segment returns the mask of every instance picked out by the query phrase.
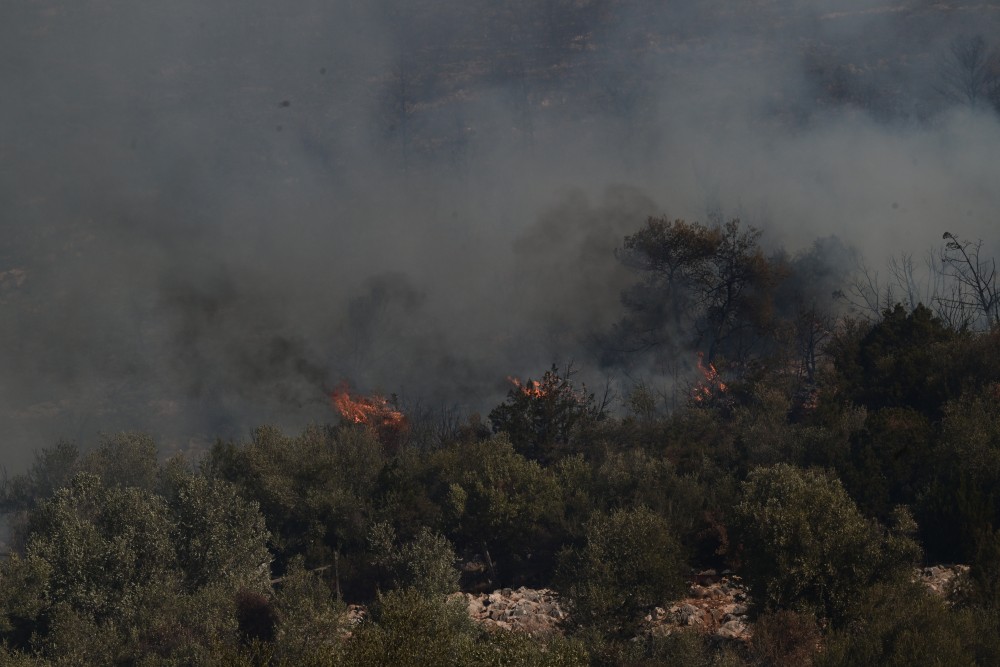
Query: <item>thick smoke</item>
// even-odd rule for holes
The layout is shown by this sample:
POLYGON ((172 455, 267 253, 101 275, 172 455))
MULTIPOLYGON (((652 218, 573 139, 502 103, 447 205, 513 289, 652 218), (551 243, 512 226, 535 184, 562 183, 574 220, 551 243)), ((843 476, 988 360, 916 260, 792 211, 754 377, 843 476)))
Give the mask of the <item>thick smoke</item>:
POLYGON ((538 374, 554 362, 575 364, 601 378, 594 340, 621 316, 619 294, 635 278, 616 262, 613 250, 651 214, 699 220, 738 217, 765 229, 767 243, 800 253, 820 237, 837 236, 877 265, 890 255, 935 247, 944 230, 996 244, 1000 126, 993 108, 956 99, 946 65, 953 39, 996 32, 1000 5, 946 6, 918 2, 750 3, 671 3, 611 0, 525 2, 293 0, 150 3, 119 0, 8 0, 0 10, 0 62, 6 102, 0 107, 0 424, 4 430, 3 461, 13 470, 25 464, 33 448, 66 438, 88 443, 100 431, 145 428, 173 447, 241 434, 263 421, 291 427, 332 418, 325 394, 342 379, 416 403, 480 411, 503 396, 506 374, 538 374))

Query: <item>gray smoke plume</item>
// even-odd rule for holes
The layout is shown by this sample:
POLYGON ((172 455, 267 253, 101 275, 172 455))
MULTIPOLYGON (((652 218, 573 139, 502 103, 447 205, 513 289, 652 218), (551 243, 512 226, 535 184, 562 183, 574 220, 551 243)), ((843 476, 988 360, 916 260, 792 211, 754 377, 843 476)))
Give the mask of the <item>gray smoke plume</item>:
POLYGON ((620 292, 633 278, 614 259, 614 249, 651 214, 700 220, 737 217, 765 229, 767 244, 796 253, 833 234, 878 265, 895 252, 920 252, 939 243, 943 229, 996 244, 1000 127, 994 107, 956 99, 948 58, 955 40, 996 33, 1000 5, 948 6, 912 1, 874 2, 674 3, 614 0, 356 2, 349 0, 228 1, 10 0, 0 7, 0 230, 0 424, 5 435, 1 459, 11 470, 24 466, 34 448, 66 438, 88 443, 101 431, 145 428, 172 447, 242 434, 263 421, 291 427, 332 418, 326 395, 341 380, 417 402, 483 411, 504 396, 506 374, 538 375, 553 362, 574 362, 600 379, 593 340, 621 316, 620 292))

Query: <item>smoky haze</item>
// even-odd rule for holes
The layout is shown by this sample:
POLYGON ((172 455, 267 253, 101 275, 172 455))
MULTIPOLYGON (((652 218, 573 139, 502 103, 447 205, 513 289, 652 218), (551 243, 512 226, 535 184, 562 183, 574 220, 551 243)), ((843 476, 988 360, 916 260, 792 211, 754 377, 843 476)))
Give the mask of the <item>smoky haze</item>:
POLYGON ((551 364, 573 361, 596 378, 616 372, 599 365, 593 341, 621 316, 620 293, 635 277, 618 264, 613 250, 651 214, 699 220, 737 217, 764 229, 767 244, 805 252, 817 238, 835 235, 878 265, 889 255, 935 247, 945 229, 996 244, 1000 127, 994 110, 949 96, 945 60, 956 37, 996 34, 1000 3, 947 6, 921 2, 663 3, 637 0, 525 1, 177 0, 167 3, 114 0, 7 0, 0 9, 0 62, 4 102, 0 107, 0 418, 3 460, 11 470, 25 465, 34 449, 65 438, 87 443, 103 430, 146 429, 172 447, 238 435, 265 421, 289 427, 332 418, 326 393, 344 379, 366 391, 394 392, 410 403, 483 411, 504 395, 507 375, 537 375, 551 364))

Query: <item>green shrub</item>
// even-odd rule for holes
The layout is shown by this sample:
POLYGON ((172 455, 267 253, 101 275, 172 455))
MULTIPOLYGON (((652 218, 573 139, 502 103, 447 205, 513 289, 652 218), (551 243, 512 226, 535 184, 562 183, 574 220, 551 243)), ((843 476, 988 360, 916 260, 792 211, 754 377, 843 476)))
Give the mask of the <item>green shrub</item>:
POLYGON ((331 664, 340 657, 344 649, 344 638, 349 630, 346 624, 346 607, 343 602, 336 600, 328 584, 316 573, 305 570, 301 557, 293 560, 286 574, 280 582, 274 600, 279 618, 276 638, 272 647, 272 656, 279 664, 298 665, 314 665, 331 664))
POLYGON ((759 616, 753 626, 753 630, 748 652, 754 664, 763 667, 809 667, 820 647, 820 631, 815 619, 811 614, 794 612, 789 610, 779 610, 759 616))
POLYGON ((878 665, 884 667, 965 667, 977 664, 973 647, 973 628, 964 615, 949 609, 944 602, 928 593, 920 584, 906 582, 897 584, 877 585, 867 592, 859 606, 856 620, 829 636, 826 648, 815 660, 818 667, 844 667, 860 665, 878 665))
POLYGON ((482 634, 469 655, 468 665, 476 667, 583 667, 591 663, 582 642, 557 636, 545 639, 535 638, 521 632, 501 630, 482 634))
POLYGON ((614 510, 611 514, 598 513, 587 523, 585 544, 581 547, 565 549, 561 555, 558 576, 559 588, 568 603, 574 624, 580 627, 594 627, 611 634, 628 635, 635 630, 641 618, 648 609, 663 604, 683 591, 685 567, 679 543, 664 519, 647 508, 614 510))
POLYGON ((573 452, 572 441, 579 431, 604 418, 601 409, 596 405, 594 395, 587 393, 586 387, 576 390, 568 377, 560 377, 558 368, 554 367, 545 372, 540 382, 529 380, 523 385, 518 384, 509 390, 505 402, 493 409, 489 415, 494 433, 506 433, 516 450, 527 458, 549 463, 573 452))
POLYGON ((785 464, 753 470, 743 484, 743 497, 735 512, 735 527, 745 558, 744 574, 755 604, 762 611, 784 609, 809 612, 838 624, 847 620, 868 587, 880 580, 903 576, 920 553, 916 544, 903 535, 888 535, 874 522, 863 517, 837 479, 824 472, 804 471, 785 464))
POLYGON ((446 667, 468 664, 468 658, 472 653, 476 630, 467 613, 464 599, 458 598, 447 601, 441 598, 431 598, 414 589, 402 589, 380 595, 372 612, 374 618, 357 629, 345 648, 344 664, 361 666, 412 667, 446 667))
POLYGON ((410 587, 427 596, 443 596, 457 591, 459 586, 459 571, 455 566, 456 556, 452 544, 444 537, 425 527, 421 529, 413 540, 402 545, 397 545, 394 531, 388 523, 379 523, 372 527, 369 538, 377 564, 386 570, 396 588, 410 587))

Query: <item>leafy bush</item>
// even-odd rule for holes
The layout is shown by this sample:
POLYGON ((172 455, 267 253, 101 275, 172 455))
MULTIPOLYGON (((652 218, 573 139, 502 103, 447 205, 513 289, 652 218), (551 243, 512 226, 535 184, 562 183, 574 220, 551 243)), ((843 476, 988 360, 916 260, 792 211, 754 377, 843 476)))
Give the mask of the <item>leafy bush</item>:
POLYGON ((758 617, 753 627, 753 631, 749 647, 749 653, 753 663, 762 667, 809 667, 820 647, 820 631, 815 619, 811 614, 794 612, 789 610, 778 610, 758 617))
POLYGON ((380 595, 372 612, 373 618, 358 629, 345 647, 344 664, 371 666, 380 665, 406 667, 446 667, 466 664, 476 638, 476 630, 466 611, 464 600, 458 598, 447 601, 441 598, 431 598, 412 588, 388 592, 380 595))
POLYGON ((553 471, 517 453, 506 436, 497 436, 488 441, 464 445, 457 453, 456 470, 451 471, 445 503, 450 516, 449 534, 457 535, 471 550, 478 550, 494 562, 500 580, 494 581, 494 585, 519 581, 512 577, 519 572, 523 573, 520 583, 533 576, 544 580, 554 568, 554 556, 561 541, 558 531, 562 515, 563 494, 553 471))
POLYGON ((396 542, 395 533, 389 524, 382 523, 374 525, 370 535, 370 540, 377 563, 387 570, 396 587, 411 587, 428 597, 442 596, 458 591, 459 572, 455 566, 456 557, 452 544, 444 537, 425 527, 421 529, 415 539, 400 546, 396 542))
POLYGON ((238 494, 234 486, 222 480, 210 480, 198 475, 188 475, 177 481, 168 498, 168 503, 174 523, 173 537, 179 566, 189 588, 197 588, 213 582, 225 582, 234 587, 244 586, 257 589, 269 587, 271 557, 267 547, 268 533, 256 503, 245 500, 238 494))
MULTIPOLYGON (((210 452, 204 465, 207 476, 232 482, 242 496, 256 500, 271 532, 277 571, 281 572, 293 557, 303 554, 309 567, 327 566, 339 557, 343 571, 351 571, 353 560, 365 558, 367 528, 372 520, 372 507, 377 481, 385 463, 381 446, 368 430, 350 428, 328 429, 312 427, 295 437, 286 436, 274 427, 260 427, 247 444, 219 443, 210 452)), ((350 582, 360 590, 369 591, 369 582, 359 575, 350 582)))
POLYGON ((790 609, 812 613, 840 625, 848 619, 867 588, 877 581, 902 576, 919 554, 918 546, 903 535, 886 535, 878 525, 862 516, 837 479, 823 472, 801 470, 785 464, 753 470, 742 485, 743 497, 736 509, 736 529, 746 560, 744 574, 755 603, 761 610, 790 609))
POLYGON ((713 644, 709 637, 697 632, 675 632, 667 636, 634 638, 626 640, 613 639, 592 631, 582 633, 581 638, 590 656, 590 664, 596 667, 673 667, 680 664, 686 667, 742 667, 744 663, 737 652, 724 645, 713 644))
POLYGON ((9 559, 0 571, 4 593, 0 598, 0 631, 8 645, 70 664, 107 664, 137 661, 141 655, 190 664, 202 664, 218 645, 235 640, 238 623, 235 594, 242 586, 262 591, 270 588, 266 529, 255 505, 240 498, 232 487, 172 468, 169 498, 112 479, 107 487, 92 473, 82 472, 30 514, 25 555, 9 559))
POLYGON ((961 393, 963 373, 954 364, 961 357, 952 349, 964 339, 961 334, 950 329, 925 306, 919 305, 911 311, 898 304, 883 312, 881 320, 868 328, 860 327, 847 328, 835 338, 830 348, 836 369, 841 393, 855 403, 876 410, 888 407, 910 408, 929 416, 936 415, 945 402, 961 393))
POLYGON ((917 513, 921 526, 921 533, 931 557, 946 562, 969 562, 977 559, 983 538, 1000 523, 1000 399, 1000 385, 994 383, 985 396, 970 392, 946 405, 938 439, 934 446, 933 457, 926 465, 932 469, 934 478, 918 499, 917 513))
POLYGON ((279 618, 276 639, 271 647, 271 656, 278 664, 301 665, 318 665, 333 662, 340 658, 344 648, 344 638, 349 630, 344 614, 346 607, 343 602, 335 599, 327 582, 322 579, 318 573, 307 571, 303 566, 303 561, 300 556, 292 561, 286 574, 279 583, 274 600, 279 618))
POLYGON ((567 601, 574 624, 581 627, 593 627, 610 634, 629 635, 635 630, 643 614, 654 606, 663 604, 683 591, 685 567, 679 543, 664 519, 646 507, 597 514, 587 523, 584 546, 576 548, 568 548, 561 553, 558 577, 559 589, 567 601))
POLYGON ((70 487, 58 491, 52 499, 43 503, 32 517, 26 555, 28 561, 38 559, 45 562, 49 572, 45 595, 51 604, 66 603, 70 608, 98 619, 129 619, 136 613, 150 582, 167 580, 172 574, 176 563, 171 537, 173 529, 167 504, 160 498, 133 488, 104 488, 93 474, 80 473, 72 481, 70 487))
POLYGON ((528 458, 548 463, 574 452, 569 444, 580 429, 602 418, 604 414, 595 403, 594 395, 587 393, 586 387, 576 390, 568 377, 561 376, 554 365, 550 370, 546 371, 540 381, 529 380, 523 385, 518 383, 509 390, 505 402, 493 409, 488 415, 494 432, 507 434, 516 451, 528 458))
POLYGON ((928 593, 920 584, 906 582, 875 586, 864 595, 858 610, 857 620, 830 636, 826 648, 816 659, 818 667, 833 667, 861 665, 878 665, 888 667, 963 667, 977 664, 973 646, 973 626, 964 615, 949 609, 944 602, 928 593))

